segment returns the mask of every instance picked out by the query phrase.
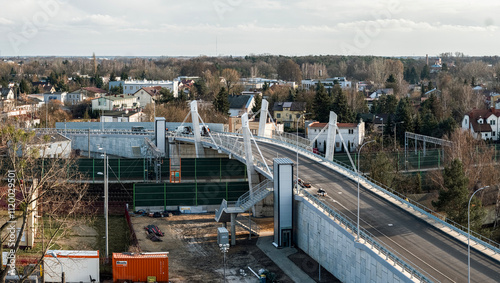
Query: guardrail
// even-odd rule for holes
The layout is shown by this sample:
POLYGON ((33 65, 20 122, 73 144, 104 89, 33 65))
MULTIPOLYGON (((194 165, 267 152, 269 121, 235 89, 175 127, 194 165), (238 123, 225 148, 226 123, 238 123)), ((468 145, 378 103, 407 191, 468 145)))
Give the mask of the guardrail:
MULTIPOLYGON (((414 264, 396 251, 392 249, 390 250, 374 240, 375 237, 365 229, 360 228, 360 238, 377 250, 379 255, 384 255, 386 259, 393 261, 395 266, 398 265, 403 270, 409 273, 412 277, 416 277, 421 282, 439 282, 434 278, 423 270, 419 271, 412 266, 419 266, 414 264), (432 281, 428 278, 432 278, 432 281), (426 275, 422 274, 426 273, 426 275)), ((345 215, 326 204, 304 189, 300 188, 299 193, 306 197, 310 202, 315 204, 326 212, 332 218, 340 223, 340 225, 351 231, 354 236, 357 234, 357 225, 345 215)))
MULTIPOLYGON (((435 216, 437 213, 422 205, 410 200, 406 201, 403 195, 382 184, 380 184, 366 176, 359 177, 374 188, 392 197, 402 203, 448 227, 461 235, 468 236, 468 234, 457 227, 463 227, 449 220, 444 221, 435 216)), ((411 274, 424 282, 431 282, 420 272, 410 265, 408 263, 418 266, 409 261, 398 258, 396 251, 391 251, 375 241, 373 235, 364 230, 360 229, 360 236, 363 235, 363 239, 389 258, 411 274)), ((256 136, 254 138, 257 140, 274 144, 280 144, 299 151, 305 155, 340 168, 346 172, 342 173, 354 180, 358 177, 357 173, 351 169, 351 166, 339 162, 328 160, 321 156, 299 146, 293 145, 282 140, 278 140, 256 136)), ((352 231, 357 233, 357 229, 353 223, 348 221, 349 217, 345 217, 340 213, 335 211, 309 193, 304 191, 307 195, 311 196, 315 203, 327 211, 352 231)), ((499 244, 477 233, 472 233, 471 238, 475 241, 489 248, 496 253, 500 253, 499 244), (490 241, 486 243, 483 239, 490 241)), ((230 136, 241 139, 241 135, 233 133, 218 133, 218 136, 230 136)), ((241 157, 244 159, 244 153, 241 157)), ((400 255, 401 258, 405 257, 400 255)))
MULTIPOLYGON (((467 229, 463 226, 418 203, 418 202, 408 199, 402 194, 385 185, 378 182, 364 175, 360 176, 361 181, 368 183, 374 188, 392 197, 402 203, 442 224, 463 236, 468 237, 467 229), (437 217, 438 214, 441 218, 437 217)), ((357 173, 351 169, 352 166, 336 161, 327 160, 322 156, 291 144, 284 141, 280 141, 263 137, 254 137, 257 139, 266 142, 275 143, 273 144, 279 143, 292 148, 297 149, 305 155, 315 158, 321 159, 322 161, 341 168, 355 181, 357 177, 357 173)), ((500 244, 493 241, 476 232, 471 231, 471 239, 490 249, 496 254, 500 254, 500 244)))
POLYGON ((111 134, 134 135, 153 135, 155 131, 136 131, 128 130, 106 129, 103 130, 99 129, 65 129, 45 128, 34 128, 31 129, 38 133, 44 133, 51 134, 55 133, 64 134, 86 134, 84 135, 93 134, 91 135, 100 134, 111 134))

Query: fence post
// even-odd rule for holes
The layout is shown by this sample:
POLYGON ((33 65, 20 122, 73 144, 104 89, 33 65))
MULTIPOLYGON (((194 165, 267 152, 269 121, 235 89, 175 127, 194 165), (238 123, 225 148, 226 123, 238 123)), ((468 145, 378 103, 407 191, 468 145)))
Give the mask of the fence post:
POLYGON ((420 151, 418 151, 418 169, 420 173, 420 151))
POLYGON ((145 158, 143 158, 143 180, 145 183, 146 179, 146 169, 145 162, 145 158))
POLYGON ((440 168, 440 157, 441 153, 439 149, 438 151, 438 168, 440 168))
POLYGON ((135 202, 136 198, 136 190, 135 185, 136 185, 134 182, 133 187, 133 208, 134 212, 136 211, 135 207, 136 201, 135 202))
POLYGON ((121 165, 120 160, 121 160, 119 157, 118 162, 118 178, 119 182, 121 178, 121 165))
POLYGON ((167 200, 166 193, 166 183, 164 183, 164 212, 166 209, 167 200))

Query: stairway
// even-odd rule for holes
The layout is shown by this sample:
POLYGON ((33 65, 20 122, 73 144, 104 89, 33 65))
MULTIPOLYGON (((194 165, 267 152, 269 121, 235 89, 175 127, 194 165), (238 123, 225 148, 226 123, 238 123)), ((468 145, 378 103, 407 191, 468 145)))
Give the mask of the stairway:
POLYGON ((218 210, 216 210, 215 218, 216 222, 230 222, 230 214, 235 213, 242 213, 248 210, 253 206, 265 198, 272 193, 274 184, 272 180, 265 180, 253 188, 253 193, 251 197, 250 190, 238 198, 238 199, 235 203, 227 202, 224 198, 218 210))

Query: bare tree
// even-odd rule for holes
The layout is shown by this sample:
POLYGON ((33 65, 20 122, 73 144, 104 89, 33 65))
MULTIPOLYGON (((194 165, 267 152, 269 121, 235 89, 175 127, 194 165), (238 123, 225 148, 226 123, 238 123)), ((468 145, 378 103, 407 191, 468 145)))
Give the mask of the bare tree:
MULTIPOLYGON (((1 267, 0 276, 0 282, 5 282, 5 278, 15 267, 15 256, 20 246, 31 245, 31 241, 40 246, 39 252, 35 253, 37 266, 33 271, 37 270, 40 265, 47 250, 53 249, 56 241, 70 232, 72 227, 84 223, 88 215, 92 212, 91 203, 86 196, 87 186, 78 182, 81 178, 79 173, 75 169, 75 160, 71 158, 63 159, 49 159, 44 157, 51 136, 37 136, 33 133, 7 125, 0 127, 2 148, 6 149, 7 154, 2 160, 1 169, 3 180, 7 181, 7 190, 2 191, 9 204, 9 217, 0 228, 3 235, 3 245, 8 247, 9 258, 5 268, 1 267), (44 225, 49 225, 50 229, 43 230, 44 225), (21 234, 25 239, 24 243, 21 239, 21 234)), ((27 278, 31 274, 24 274, 23 280, 27 278)))
POLYGON ((229 94, 233 94, 235 91, 234 87, 239 81, 240 77, 239 72, 233 69, 225 68, 227 69, 222 70, 222 76, 224 79, 226 88, 229 94))

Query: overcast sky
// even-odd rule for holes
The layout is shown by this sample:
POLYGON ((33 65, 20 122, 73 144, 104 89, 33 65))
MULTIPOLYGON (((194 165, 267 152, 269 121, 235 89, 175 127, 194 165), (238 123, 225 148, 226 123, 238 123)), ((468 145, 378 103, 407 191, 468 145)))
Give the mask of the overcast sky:
POLYGON ((443 52, 462 52, 467 55, 498 55, 500 48, 500 20, 498 16, 500 1, 422 0, 385 0, 381 1, 363 0, 340 1, 324 0, 246 0, 224 0, 182 1, 148 0, 136 1, 112 0, 0 0, 0 56, 26 55, 91 56, 94 51, 99 56, 154 56, 243 55, 254 54, 311 55, 331 54, 352 55, 412 56, 437 55, 443 52))

